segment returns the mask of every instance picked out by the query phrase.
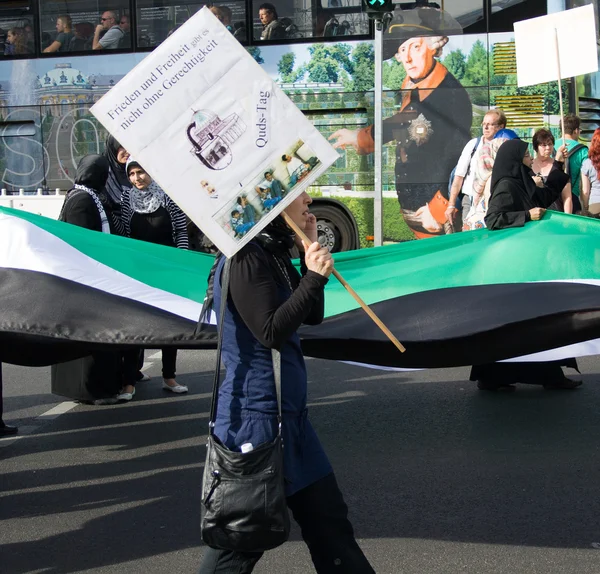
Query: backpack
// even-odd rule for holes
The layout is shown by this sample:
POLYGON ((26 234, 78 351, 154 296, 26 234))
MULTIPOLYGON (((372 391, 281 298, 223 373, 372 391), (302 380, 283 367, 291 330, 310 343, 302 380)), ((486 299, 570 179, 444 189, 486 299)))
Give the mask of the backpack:
MULTIPOLYGON (((569 176, 572 186, 575 182, 571 176, 570 167, 570 158, 579 150, 587 147, 585 144, 579 143, 574 146, 567 152, 567 160, 565 163, 565 171, 569 176)), ((577 178, 581 177, 578 173, 577 178)))
MULTIPOLYGON (((465 178, 469 175, 471 167, 471 163, 472 159, 476 152, 483 136, 479 136, 473 149, 470 156, 469 164, 465 178)), ((450 197, 451 190, 457 166, 455 166, 451 172, 449 179, 448 186, 448 197, 450 197)), ((459 196, 460 198, 460 193, 459 196)))

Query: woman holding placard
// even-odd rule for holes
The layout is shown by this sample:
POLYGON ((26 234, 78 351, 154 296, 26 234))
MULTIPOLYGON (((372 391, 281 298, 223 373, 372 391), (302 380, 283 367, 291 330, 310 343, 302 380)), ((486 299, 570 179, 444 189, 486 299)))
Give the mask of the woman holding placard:
MULTIPOLYGON (((278 434, 278 404, 276 388, 276 370, 281 373, 281 431, 283 438, 283 468, 286 502, 301 530, 317 572, 321 573, 370 574, 374 571, 355 540, 352 526, 347 516, 348 511, 331 466, 307 415, 307 372, 297 331, 302 324, 320 324, 324 313, 324 288, 333 269, 333 260, 327 248, 321 247, 317 240, 316 217, 308 212, 311 199, 304 191, 284 211, 313 242, 308 246, 296 238, 281 218, 277 218, 230 259, 229 286, 223 321, 218 320, 223 339, 221 348, 226 375, 219 389, 213 435, 231 452, 247 453, 273 443, 278 434), (301 275, 291 263, 289 251, 294 245, 301 251, 301 275), (275 366, 272 349, 280 352, 280 367, 275 366)), ((207 547, 199 574, 251 573, 263 554, 258 548, 254 551, 224 550, 207 547)), ((209 298, 214 292, 214 310, 219 316, 223 294, 221 282, 226 276, 224 256, 216 260, 209 281, 209 298)), ((227 505, 227 491, 219 493, 218 488, 210 495, 227 505)))

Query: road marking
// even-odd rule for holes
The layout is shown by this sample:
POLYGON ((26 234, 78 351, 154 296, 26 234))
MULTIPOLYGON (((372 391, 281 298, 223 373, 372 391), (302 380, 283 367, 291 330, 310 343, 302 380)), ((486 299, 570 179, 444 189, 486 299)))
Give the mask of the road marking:
POLYGON ((66 401, 63 402, 39 416, 35 419, 40 421, 53 420, 71 410, 76 407, 80 403, 73 401, 66 401))
MULTIPOLYGON (((36 431, 46 422, 53 420, 77 407, 81 403, 74 401, 64 401, 33 419, 34 424, 28 425, 20 425, 18 434, 16 435, 0 438, 0 442, 5 446, 19 439, 29 435, 36 431)), ((159 351, 148 357, 148 359, 157 359, 162 358, 162 351, 159 351)), ((142 371, 149 368, 154 364, 153 360, 149 362, 144 362, 142 366, 142 371)))
POLYGON ((76 407, 79 403, 72 401, 65 401, 52 408, 32 420, 34 424, 26 425, 19 425, 19 430, 17 435, 0 438, 0 443, 6 446, 10 443, 25 437, 38 430, 44 423, 55 419, 76 407))
POLYGON ((0 438, 0 443, 6 445, 11 443, 30 434, 36 430, 39 427, 35 425, 19 425, 19 434, 0 438))

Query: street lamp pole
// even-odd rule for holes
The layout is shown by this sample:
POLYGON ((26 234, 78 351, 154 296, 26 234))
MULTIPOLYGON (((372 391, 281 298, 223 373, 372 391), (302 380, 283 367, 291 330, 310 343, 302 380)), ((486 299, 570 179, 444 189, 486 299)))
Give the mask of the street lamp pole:
POLYGON ((374 19, 375 31, 374 78, 374 246, 381 246, 383 243, 383 193, 382 170, 382 94, 383 86, 382 79, 383 23, 381 18, 374 19))
POLYGON ((383 34, 392 18, 392 13, 386 12, 374 19, 375 30, 374 77, 374 195, 374 246, 381 246, 383 242, 383 178, 382 155, 382 131, 383 127, 382 108, 383 87, 382 74, 383 50, 383 34))

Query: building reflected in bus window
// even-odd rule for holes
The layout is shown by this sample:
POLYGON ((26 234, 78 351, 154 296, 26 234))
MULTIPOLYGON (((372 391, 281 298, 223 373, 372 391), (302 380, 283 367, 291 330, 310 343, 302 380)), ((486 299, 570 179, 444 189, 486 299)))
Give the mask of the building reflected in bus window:
POLYGON ((152 48, 158 45, 174 32, 186 21, 205 5, 209 5, 212 12, 231 32, 240 42, 247 42, 245 0, 233 0, 222 2, 203 3, 197 2, 183 2, 179 0, 137 0, 137 47, 142 48, 152 48))
POLYGON ((114 0, 109 3, 103 2, 92 2, 80 0, 60 3, 49 0, 40 0, 40 13, 41 51, 45 53, 100 51, 132 49, 132 42, 130 24, 129 0, 114 0))
POLYGON ((362 13, 361 0, 300 0, 276 0, 269 2, 263 2, 259 0, 253 0, 253 39, 258 42, 267 41, 278 41, 283 42, 301 38, 337 37, 344 36, 363 36, 369 34, 369 21, 366 14, 362 13))

